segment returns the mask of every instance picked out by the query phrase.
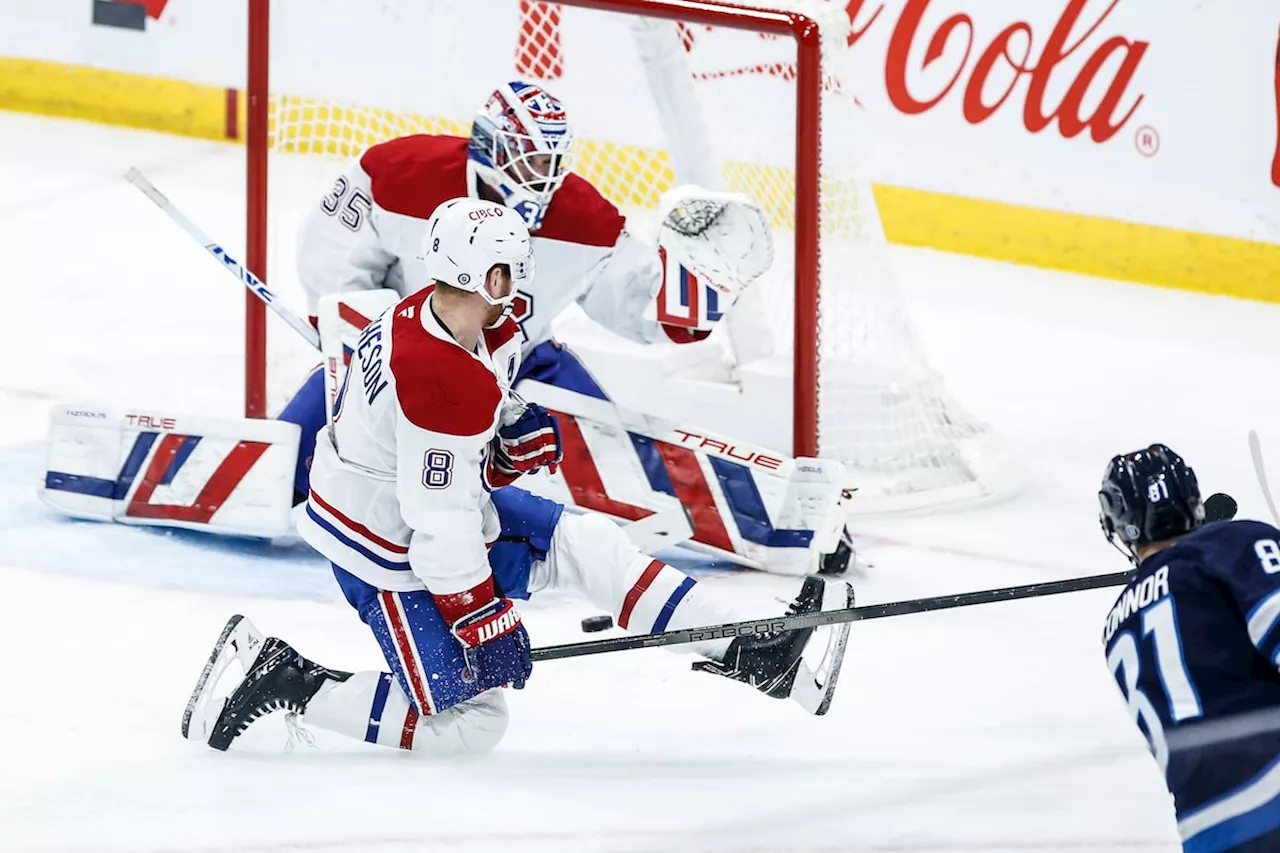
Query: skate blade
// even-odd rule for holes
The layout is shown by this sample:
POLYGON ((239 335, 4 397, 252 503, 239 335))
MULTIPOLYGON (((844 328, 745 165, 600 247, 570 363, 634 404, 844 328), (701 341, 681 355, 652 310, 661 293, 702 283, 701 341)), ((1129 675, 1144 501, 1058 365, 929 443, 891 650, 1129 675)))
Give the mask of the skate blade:
MULTIPOLYGON (((826 714, 831 705, 842 666, 852 624, 846 623, 831 627, 823 657, 815 669, 811 669, 803 660, 799 661, 794 683, 789 697, 811 714, 818 716, 826 714)), ((824 593, 822 610, 840 609, 853 607, 855 603, 854 591, 850 585, 839 581, 827 581, 824 593)))
POLYGON ((238 660, 242 669, 240 681, 252 665, 266 638, 250 621, 236 614, 225 625, 206 663, 188 702, 182 718, 182 734, 185 739, 206 743, 213 727, 220 715, 231 690, 218 694, 217 689, 229 665, 238 660))

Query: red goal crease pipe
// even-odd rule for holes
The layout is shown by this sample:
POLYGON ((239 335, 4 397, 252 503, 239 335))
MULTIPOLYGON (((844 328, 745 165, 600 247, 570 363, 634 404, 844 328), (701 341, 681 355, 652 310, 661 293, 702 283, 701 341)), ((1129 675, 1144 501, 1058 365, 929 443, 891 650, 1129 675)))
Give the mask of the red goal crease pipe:
MULTIPOLYGON (((270 0, 249 0, 248 21, 247 115, 246 142, 246 267, 263 281, 267 281, 267 244, 269 51, 270 0)), ((245 297, 245 417, 264 418, 266 414, 266 306, 250 291, 245 297)))

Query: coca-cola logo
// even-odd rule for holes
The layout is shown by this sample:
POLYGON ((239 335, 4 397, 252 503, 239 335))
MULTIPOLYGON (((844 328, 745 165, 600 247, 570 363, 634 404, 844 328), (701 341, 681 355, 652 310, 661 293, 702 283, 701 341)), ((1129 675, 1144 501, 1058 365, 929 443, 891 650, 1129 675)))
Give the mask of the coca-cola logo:
MULTIPOLYGON (((1009 24, 984 46, 975 43, 974 20, 965 12, 952 13, 928 35, 921 25, 932 0, 907 0, 892 32, 884 66, 887 95, 895 108, 907 115, 921 114, 939 105, 955 90, 962 90, 962 115, 972 125, 986 121, 1007 103, 1024 77, 1029 79, 1022 111, 1022 123, 1030 133, 1039 133, 1054 123, 1063 137, 1074 138, 1087 128, 1094 142, 1108 141, 1133 117, 1144 97, 1127 91, 1150 43, 1115 34, 1099 43, 1095 37, 1121 0, 1112 0, 1104 7, 1089 0, 1069 0, 1048 36, 1041 43, 1032 24, 1021 20, 1009 24), (953 39, 964 45, 963 55, 942 87, 929 91, 911 81, 910 59, 913 46, 924 37, 929 39, 922 66, 941 61, 953 39), (1046 96, 1059 65, 1085 50, 1090 52, 1063 97, 1055 104, 1046 96), (1097 85, 1105 85, 1105 95, 1086 115, 1085 97, 1097 85), (1112 56, 1119 57, 1119 67, 1107 81, 1099 78, 1112 56)), ((851 26, 848 43, 854 46, 880 18, 885 6, 881 2, 860 25, 858 19, 866 10, 867 0, 850 0, 846 7, 851 26)))

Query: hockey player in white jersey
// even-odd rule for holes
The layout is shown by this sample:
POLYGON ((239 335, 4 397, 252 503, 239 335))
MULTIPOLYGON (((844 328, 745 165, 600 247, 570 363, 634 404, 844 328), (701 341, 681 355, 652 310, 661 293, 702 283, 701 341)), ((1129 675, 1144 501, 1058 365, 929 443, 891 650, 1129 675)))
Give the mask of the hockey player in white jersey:
MULTIPOLYGON (((229 622, 203 671, 183 719, 183 735, 223 750, 258 717, 283 708, 309 724, 372 743, 439 754, 490 749, 501 739, 508 720, 501 687, 523 687, 531 675, 530 640, 512 601, 555 587, 578 589, 628 631, 647 632, 727 622, 744 616, 679 571, 644 555, 604 516, 562 514, 562 506, 509 485, 519 477, 560 460, 558 425, 545 409, 522 401, 509 390, 522 358, 518 328, 507 315, 516 292, 530 285, 533 265, 529 231, 514 211, 489 201, 456 198, 441 205, 427 223, 422 262, 430 284, 390 308, 365 329, 349 366, 331 429, 320 430, 301 535, 330 561, 344 596, 374 633, 390 672, 344 672, 320 666, 236 616, 229 622), (219 693, 223 672, 238 659, 246 673, 225 698, 219 693)), ((772 697, 801 699, 796 686, 813 677, 801 657, 812 630, 692 644, 706 660, 698 668, 750 684, 772 697)), ((848 585, 807 578, 792 609, 798 613, 851 603, 848 585)), ((824 684, 807 684, 807 695, 831 695, 838 670, 839 655, 824 684)), ((841 653, 848 626, 831 632, 841 653)))
MULTIPOLYGON (((550 338, 550 322, 574 302, 603 327, 638 343, 689 343, 704 339, 731 308, 739 292, 767 269, 773 256, 767 219, 758 205, 742 196, 690 187, 664 219, 657 247, 629 233, 623 215, 586 180, 568 171, 574 137, 562 104, 539 86, 518 81, 500 86, 477 116, 469 138, 417 134, 375 145, 338 177, 331 191, 308 216, 298 246, 298 269, 314 321, 318 301, 325 295, 386 288, 408 297, 431 283, 424 268, 415 261, 428 215, 444 200, 456 197, 480 198, 505 205, 529 226, 542 274, 535 281, 519 283, 510 303, 523 355, 514 383, 530 380, 566 390, 598 404, 611 398, 570 350, 550 338)), ((811 532, 818 522, 790 520, 776 529, 764 512, 754 477, 773 474, 740 462, 744 455, 718 459, 713 483, 682 488, 683 478, 669 476, 657 443, 615 430, 622 438, 614 453, 639 456, 632 468, 651 476, 644 486, 678 499, 697 524, 692 537, 728 554, 754 554, 760 562, 788 563, 793 573, 843 570, 849 558, 848 543, 838 544, 839 531, 824 537, 811 532), (719 506, 691 505, 695 497, 715 493, 719 506)), ((306 497, 314 436, 325 424, 325 377, 318 367, 278 417, 302 426, 302 439, 295 479, 296 501, 306 497)), ((816 460, 810 467, 833 482, 803 487, 809 491, 825 490, 821 500, 833 505, 840 499, 834 464, 816 460)), ((587 489, 568 483, 580 503, 611 513, 616 504, 601 493, 584 502, 587 489)), ((585 461, 593 470, 579 481, 598 482, 589 452, 576 452, 570 459, 566 479, 585 461)), ((572 448, 586 450, 570 422, 572 448)))

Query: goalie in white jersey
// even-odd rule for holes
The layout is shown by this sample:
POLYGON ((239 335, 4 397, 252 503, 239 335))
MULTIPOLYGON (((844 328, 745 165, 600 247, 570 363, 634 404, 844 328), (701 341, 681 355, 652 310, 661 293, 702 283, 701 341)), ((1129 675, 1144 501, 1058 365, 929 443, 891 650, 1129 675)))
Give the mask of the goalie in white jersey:
MULTIPOLYGON (((351 360, 331 430, 320 430, 302 536, 330 561, 343 594, 375 635, 391 671, 343 672, 314 664, 277 638, 266 638, 238 615, 228 623, 191 698, 183 724, 184 735, 224 750, 250 723, 271 710, 286 709, 313 725, 368 742, 438 754, 491 749, 501 738, 508 719, 501 686, 523 687, 532 672, 529 638, 512 601, 555 587, 578 589, 628 631, 649 632, 723 623, 743 616, 682 573, 642 554, 613 522, 600 515, 562 515, 563 506, 508 485, 521 475, 556 464, 560 456, 558 425, 544 408, 523 402, 509 391, 521 359, 518 329, 507 315, 516 292, 530 284, 533 264, 529 231, 513 211, 492 202, 459 198, 442 204, 427 223, 423 265, 430 284, 389 309, 367 327, 351 360), (217 684, 230 661, 239 659, 247 674, 223 700, 217 684)), ((834 664, 810 673, 801 656, 813 630, 691 644, 707 660, 698 668, 745 682, 776 698, 792 697, 817 714, 830 702, 848 626, 830 634, 834 664)), ((792 609, 801 612, 851 603, 848 585, 807 579, 792 609)))
MULTIPOLYGON (((690 343, 706 338, 732 306, 739 293, 770 266, 773 252, 768 222, 759 205, 742 196, 686 186, 672 196, 655 246, 627 232, 625 217, 586 180, 568 171, 574 138, 562 104, 537 85, 517 82, 501 85, 475 119, 470 137, 412 135, 373 146, 343 173, 306 220, 298 247, 298 269, 314 322, 322 296, 389 288, 405 298, 431 284, 423 265, 415 262, 427 217, 443 201, 460 196, 499 202, 516 213, 528 226, 542 273, 536 280, 518 282, 510 303, 523 356, 512 384, 530 380, 563 389, 596 406, 610 398, 573 353, 550 337, 552 320, 575 302, 601 326, 638 343, 690 343)), ((675 497, 698 524, 691 536, 725 556, 747 555, 757 563, 788 566, 791 573, 843 570, 850 554, 846 545, 831 559, 838 533, 814 534, 821 522, 791 514, 776 534, 753 479, 773 473, 729 458, 720 458, 715 482, 687 489, 692 495, 715 495, 715 505, 692 505, 679 477, 669 477, 656 442, 614 430, 622 439, 606 452, 637 457, 631 467, 650 476, 637 489, 652 488, 660 502, 675 497)), ((279 416, 302 427, 302 441, 295 478, 296 501, 307 495, 313 438, 325 423, 325 376, 318 368, 279 416)), ((573 423, 566 423, 574 450, 564 474, 578 503, 616 515, 617 503, 596 489, 595 461, 573 423), (572 479, 581 464, 593 469, 572 479)), ((810 504, 838 502, 839 487, 825 483, 797 486, 798 491, 826 491, 810 504)))

